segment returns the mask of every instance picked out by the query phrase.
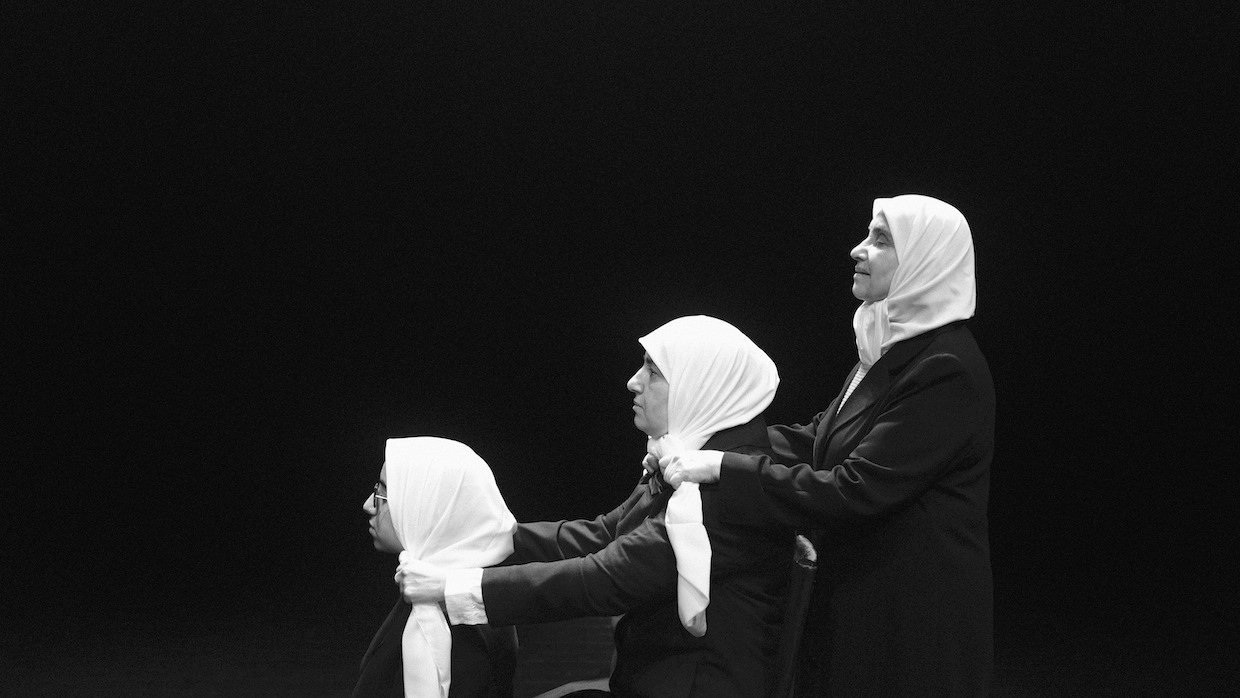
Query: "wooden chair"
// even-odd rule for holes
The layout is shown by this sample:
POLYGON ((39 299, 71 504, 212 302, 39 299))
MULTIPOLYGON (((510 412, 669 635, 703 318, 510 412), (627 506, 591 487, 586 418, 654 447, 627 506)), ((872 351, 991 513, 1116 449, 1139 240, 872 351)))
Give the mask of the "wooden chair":
POLYGON ((610 618, 583 618, 536 626, 538 638, 530 642, 522 641, 523 661, 519 669, 517 697, 526 696, 533 698, 561 698, 575 691, 595 690, 607 691, 615 659, 614 645, 611 639, 615 624, 620 617, 610 618), (558 679, 558 683, 549 683, 553 688, 547 689, 548 679, 558 679))
POLYGON ((796 658, 817 570, 817 553, 813 545, 805 536, 797 534, 793 558, 788 600, 785 611, 784 620, 776 656, 776 674, 771 698, 791 698, 795 680, 796 658))
POLYGON ((591 691, 598 692, 598 695, 612 695, 609 691, 609 677, 571 682, 537 695, 533 698, 563 698, 569 694, 575 694, 581 696, 588 696, 591 691))

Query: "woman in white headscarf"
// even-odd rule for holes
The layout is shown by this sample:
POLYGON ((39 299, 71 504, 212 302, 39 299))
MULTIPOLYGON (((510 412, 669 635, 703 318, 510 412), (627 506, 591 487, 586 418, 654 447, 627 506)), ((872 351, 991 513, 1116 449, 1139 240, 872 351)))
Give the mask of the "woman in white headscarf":
POLYGON ((664 458, 659 462, 667 482, 719 482, 722 509, 729 521, 754 523, 772 519, 812 531, 820 563, 797 665, 796 694, 804 696, 988 696, 992 669, 992 590, 987 517, 990 466, 993 454, 995 397, 988 365, 964 322, 974 315, 976 297, 972 235, 964 216, 951 205, 923 195, 876 199, 866 239, 853 249, 853 293, 861 302, 853 321, 859 360, 834 401, 808 424, 771 427, 772 459, 699 450, 664 458))
MULTIPOLYGON (((501 566, 476 570, 442 571, 420 562, 401 565, 405 598, 417 601, 445 601, 452 623, 514 624, 544 622, 576 617, 624 615, 615 628, 616 663, 608 685, 616 696, 644 698, 765 698, 772 679, 772 663, 783 617, 793 544, 792 529, 776 522, 736 526, 720 522, 716 505, 718 487, 670 489, 655 472, 645 472, 635 489, 621 506, 592 520, 520 524, 515 539, 515 554, 501 566)), ((657 454, 704 447, 751 456, 769 453, 767 431, 761 413, 770 404, 778 384, 777 370, 769 357, 735 327, 713 317, 695 316, 675 319, 640 340, 646 350, 643 365, 627 384, 634 395, 634 424, 647 435, 647 451, 657 454)), ((622 467, 636 467, 636 456, 622 467)))
MULTIPOLYGON (((654 459, 700 448, 717 432, 747 423, 763 413, 774 397, 779 380, 773 361, 733 326, 705 315, 675 319, 639 340, 656 370, 661 370, 667 386, 666 434, 648 436, 647 451, 654 459)), ((702 521, 702 502, 698 484, 688 483, 676 491, 667 503, 666 528, 677 560, 678 582, 678 609, 683 626, 698 638, 706 632, 705 610, 709 602, 711 548, 702 521)), ((641 370, 629 383, 630 390, 641 392, 641 370)))
MULTIPOLYGON (((436 437, 389 438, 386 445, 385 462, 373 494, 363 503, 377 551, 399 554, 401 560, 419 559, 450 569, 496 564, 511 554, 516 523, 499 492, 489 466, 466 445, 436 437)), ((361 675, 352 695, 356 698, 499 698, 510 695, 515 662, 515 638, 511 629, 462 626, 450 629, 439 604, 408 604, 400 598, 363 657, 361 675)))

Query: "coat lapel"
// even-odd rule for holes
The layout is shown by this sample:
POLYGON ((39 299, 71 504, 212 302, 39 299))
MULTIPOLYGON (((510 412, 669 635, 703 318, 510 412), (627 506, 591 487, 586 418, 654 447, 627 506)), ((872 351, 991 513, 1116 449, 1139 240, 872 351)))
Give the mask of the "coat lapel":
POLYGON ((403 656, 402 639, 403 631, 412 607, 399 598, 393 608, 376 634, 361 662, 360 675, 352 695, 369 697, 403 695, 403 681, 402 676, 403 656))
POLYGON ((363 659, 363 665, 365 665, 365 660, 374 654, 387 643, 393 639, 399 640, 403 634, 404 627, 411 612, 412 605, 404 602, 402 598, 398 598, 395 604, 373 639, 363 659))
MULTIPOLYGON (((885 393, 890 383, 890 379, 881 359, 870 370, 854 390, 837 414, 830 419, 826 435, 828 440, 841 429, 859 417, 885 393)), ((851 382, 851 374, 848 381, 851 382)))
MULTIPOLYGON (((815 462, 820 462, 827 445, 841 430, 863 415, 886 394, 896 376, 903 370, 910 360, 920 353, 937 335, 961 325, 965 321, 957 321, 906 340, 891 347, 871 368, 837 414, 831 414, 815 442, 815 462)), ((843 395, 860 365, 858 364, 849 375, 837 400, 842 399, 843 395)), ((839 403, 833 402, 832 408, 839 403)))

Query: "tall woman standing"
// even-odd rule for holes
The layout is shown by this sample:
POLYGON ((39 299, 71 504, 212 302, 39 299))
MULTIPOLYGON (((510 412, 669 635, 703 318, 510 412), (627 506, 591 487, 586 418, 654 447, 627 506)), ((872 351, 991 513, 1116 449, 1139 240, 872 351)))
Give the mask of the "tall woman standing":
POLYGON ((722 521, 746 526, 770 519, 810 531, 821 558, 797 663, 797 696, 988 696, 993 664, 993 598, 987 520, 990 469, 994 442, 994 389, 987 364, 965 322, 974 315, 976 298, 972 236, 963 214, 945 202, 918 194, 876 199, 866 239, 853 249, 852 293, 862 302, 853 319, 859 360, 836 398, 807 424, 769 428, 774 457, 698 451, 663 458, 659 463, 669 484, 719 482, 722 521))

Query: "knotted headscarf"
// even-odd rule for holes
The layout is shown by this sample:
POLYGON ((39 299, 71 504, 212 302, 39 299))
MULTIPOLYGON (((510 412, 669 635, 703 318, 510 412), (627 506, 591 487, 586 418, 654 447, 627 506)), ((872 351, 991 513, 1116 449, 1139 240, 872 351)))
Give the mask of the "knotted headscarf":
MULTIPOLYGON (((403 550, 400 554, 401 563, 412 557, 447 569, 484 567, 498 563, 511 554, 516 521, 507 508, 488 465, 467 445, 434 436, 387 439, 385 452, 388 504, 394 528, 403 550)), ((447 697, 451 680, 451 636, 448 623, 438 604, 414 604, 401 638, 405 694, 407 698, 447 697)))
POLYGON ((957 320, 973 317, 976 303, 973 242, 968 224, 959 210, 944 202, 927 196, 910 194, 874 200, 873 218, 885 217, 891 233, 898 261, 887 297, 883 300, 863 302, 856 312, 853 321, 860 361, 867 370, 894 344, 957 320))
MULTIPOLYGON (((746 336, 730 324, 709 316, 691 316, 674 319, 639 340, 668 383, 668 434, 648 440, 648 452, 658 457, 699 449, 717 432, 746 423, 758 416, 770 405, 780 380, 774 362, 746 336)), ((706 631, 705 609, 709 603, 711 548, 702 522, 702 506, 698 484, 685 482, 672 495, 666 511, 667 530, 676 558, 678 612, 683 626, 692 634, 700 638, 706 631)))

